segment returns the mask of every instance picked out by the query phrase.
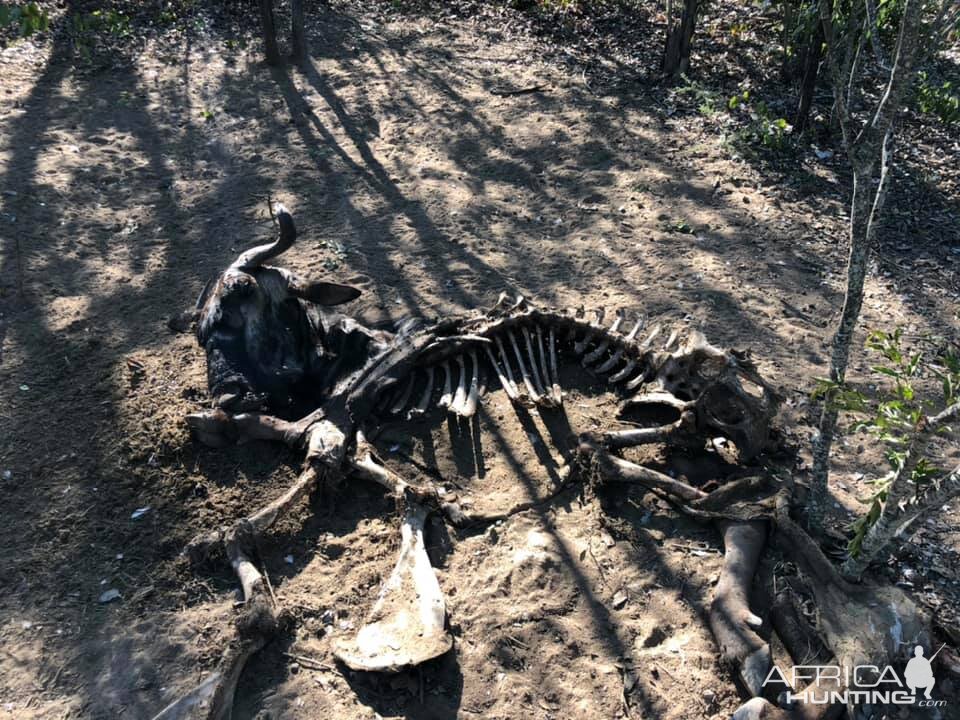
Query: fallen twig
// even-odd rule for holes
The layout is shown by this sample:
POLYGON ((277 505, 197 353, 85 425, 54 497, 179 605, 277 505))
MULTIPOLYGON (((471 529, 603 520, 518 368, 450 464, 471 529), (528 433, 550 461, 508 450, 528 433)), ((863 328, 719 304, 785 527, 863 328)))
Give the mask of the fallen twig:
POLYGON ((526 94, 530 94, 544 90, 547 86, 547 84, 539 84, 537 85, 514 89, 506 88, 494 88, 490 90, 491 94, 501 97, 505 97, 526 94))

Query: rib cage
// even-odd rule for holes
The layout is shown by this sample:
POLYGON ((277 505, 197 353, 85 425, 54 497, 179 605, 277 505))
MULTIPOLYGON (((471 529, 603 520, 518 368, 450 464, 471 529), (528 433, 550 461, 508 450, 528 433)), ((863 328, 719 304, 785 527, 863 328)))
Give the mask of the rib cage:
POLYGON ((670 354, 669 349, 681 336, 690 337, 698 334, 686 328, 676 328, 670 333, 669 343, 659 347, 653 343, 662 333, 659 325, 644 335, 644 321, 638 317, 628 324, 630 332, 620 332, 626 321, 626 314, 620 310, 611 324, 603 324, 604 312, 598 309, 593 320, 586 319, 582 308, 563 312, 536 308, 522 298, 508 308, 503 298, 487 313, 422 328, 419 332, 436 336, 412 362, 412 368, 378 388, 375 417, 386 419, 412 419, 438 407, 457 417, 469 418, 474 414, 484 387, 499 384, 512 401, 528 407, 556 408, 562 405, 563 395, 558 371, 560 360, 576 361, 594 376, 605 377, 610 386, 631 393, 655 376, 670 354), (444 383, 435 382, 442 374, 444 383))

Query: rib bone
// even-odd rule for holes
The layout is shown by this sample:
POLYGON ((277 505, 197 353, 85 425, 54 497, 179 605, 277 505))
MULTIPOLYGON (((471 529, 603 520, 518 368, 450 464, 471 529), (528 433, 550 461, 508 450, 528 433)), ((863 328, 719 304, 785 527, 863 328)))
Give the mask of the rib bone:
POLYGON ((525 325, 521 329, 530 361, 533 381, 538 394, 542 399, 546 399, 546 386, 542 379, 537 359, 532 342, 531 334, 525 325))
POLYGON ((480 381, 481 381, 481 370, 475 350, 471 350, 470 355, 473 368, 473 374, 471 379, 467 396, 461 407, 460 415, 467 418, 472 417, 476 412, 480 381))
POLYGON ((463 415, 463 406, 466 398, 467 386, 465 360, 463 355, 459 355, 456 359, 459 369, 459 378, 454 397, 448 408, 449 411, 457 415, 463 415))
POLYGON ((415 407, 408 412, 407 418, 410 419, 421 417, 427 412, 429 404, 433 391, 435 376, 435 368, 432 366, 426 367, 427 377, 426 385, 420 399, 415 407))
POLYGON ((624 368, 608 378, 608 382, 614 384, 618 383, 627 378, 635 369, 637 365, 635 360, 631 359, 624 368))
POLYGON ((617 310, 617 316, 609 330, 609 334, 600 344, 596 349, 589 353, 583 358, 582 364, 585 368, 598 360, 607 350, 611 343, 609 336, 617 333, 625 317, 623 310, 617 310))
POLYGON ((513 382, 505 376, 504 372, 489 345, 485 345, 484 348, 485 349, 503 388, 506 393, 511 400, 518 400, 517 388, 513 382))
POLYGON ((400 414, 409 402, 415 384, 416 376, 416 372, 411 372, 404 388, 398 396, 396 401, 391 408, 391 414, 400 414))
POLYGON ((540 403, 540 395, 534 385, 524 362, 515 334, 512 330, 508 330, 507 334, 515 353, 524 383, 527 389, 531 401, 535 404, 540 403))
POLYGON ((674 344, 677 339, 679 335, 679 331, 676 329, 674 329, 664 345, 663 349, 668 352, 674 344))
POLYGON ((649 336, 640 344, 639 348, 642 350, 650 347, 655 339, 660 333, 662 330, 662 325, 657 323, 654 327, 649 336))
POLYGON ((521 392, 515 380, 506 350, 500 337, 495 335, 495 341, 498 347, 505 371, 508 378, 513 389, 512 399, 521 399, 521 392))
POLYGON ((574 345, 574 352, 578 355, 582 355, 599 330, 602 330, 601 326, 605 313, 605 309, 601 308, 595 311, 596 319, 583 339, 574 345))
MULTIPOLYGON (((585 309, 583 305, 578 306, 572 314, 575 320, 579 320, 583 318, 585 314, 585 309)), ((576 326, 574 325, 571 329, 569 333, 567 338, 567 342, 573 342, 576 337, 576 326)))
POLYGON ((595 372, 602 374, 608 372, 619 362, 623 354, 623 349, 618 349, 610 358, 601 365, 595 368, 595 372))
POLYGON ((645 371, 626 384, 625 387, 628 391, 632 391, 643 385, 646 380, 647 374, 645 371))
POLYGON ((552 325, 549 330, 550 362, 550 367, 552 378, 552 388, 554 399, 558 406, 562 404, 562 394, 559 380, 559 376, 557 363, 556 342, 555 330, 552 325))
POLYGON ((452 370, 449 361, 445 361, 443 365, 445 376, 443 393, 438 403, 439 407, 444 408, 449 407, 453 398, 452 381, 452 370))
POLYGON ((637 317, 635 324, 626 337, 626 341, 631 342, 635 339, 637 335, 644 325, 644 321, 642 317, 637 317))
POLYGON ((552 399, 550 374, 549 371, 547 354, 546 354, 542 328, 538 323, 536 327, 537 343, 537 347, 539 351, 541 374, 542 372, 543 385, 547 394, 552 399))

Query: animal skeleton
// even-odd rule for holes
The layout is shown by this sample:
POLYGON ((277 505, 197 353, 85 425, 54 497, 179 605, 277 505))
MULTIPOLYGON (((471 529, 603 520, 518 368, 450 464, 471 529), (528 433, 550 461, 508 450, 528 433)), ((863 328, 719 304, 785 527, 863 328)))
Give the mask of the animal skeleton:
POLYGON ((306 450, 303 472, 284 494, 226 529, 197 537, 187 548, 192 557, 204 557, 222 547, 238 577, 245 600, 237 625, 237 638, 224 654, 220 671, 188 695, 165 708, 155 720, 170 720, 198 712, 208 719, 228 718, 243 664, 277 632, 277 612, 263 577, 251 560, 253 541, 323 480, 353 473, 384 485, 402 508, 400 556, 357 637, 337 642, 334 654, 351 669, 390 672, 427 661, 450 650, 453 640, 445 628, 445 601, 424 547, 423 530, 427 513, 438 512, 453 525, 489 520, 443 499, 431 481, 409 481, 386 467, 371 443, 384 423, 422 418, 437 409, 464 420, 476 414, 487 390, 499 385, 514 404, 547 413, 564 413, 560 368, 576 365, 626 398, 623 407, 653 409, 670 420, 654 427, 611 428, 580 435, 569 470, 589 466, 607 481, 639 483, 673 502, 693 517, 718 523, 725 541, 725 562, 709 618, 722 653, 751 695, 758 695, 771 663, 768 644, 755 632, 761 621, 748 609, 747 592, 766 538, 765 522, 774 514, 773 497, 747 500, 766 484, 764 478, 745 478, 708 493, 668 475, 618 457, 618 450, 654 442, 688 448, 722 436, 734 444, 742 461, 762 451, 778 398, 744 354, 718 349, 684 325, 646 327, 644 321, 618 312, 608 325, 602 309, 588 319, 583 309, 559 313, 504 294, 491 309, 429 323, 406 321, 394 333, 366 328, 352 319, 318 309, 354 299, 360 291, 332 283, 306 283, 288 271, 262 264, 292 246, 296 233, 291 215, 278 205, 279 239, 243 253, 201 296, 197 308, 197 338, 207 353, 209 385, 215 408, 186 418, 197 439, 214 446, 256 439, 276 440, 306 450))

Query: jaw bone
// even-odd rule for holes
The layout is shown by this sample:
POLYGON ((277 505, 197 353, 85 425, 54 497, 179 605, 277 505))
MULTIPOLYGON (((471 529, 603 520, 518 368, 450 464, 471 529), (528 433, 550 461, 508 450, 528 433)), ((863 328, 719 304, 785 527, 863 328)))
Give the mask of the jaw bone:
POLYGON ((365 624, 354 639, 336 643, 335 656, 353 670, 392 672, 430 660, 449 651, 453 643, 452 637, 445 629, 445 601, 424 546, 423 528, 428 511, 422 505, 410 502, 407 507, 401 528, 401 544, 398 560, 390 576, 384 584, 365 624))

